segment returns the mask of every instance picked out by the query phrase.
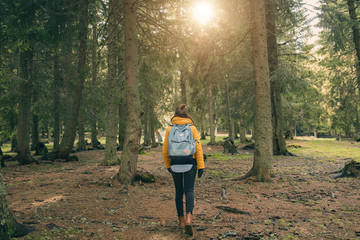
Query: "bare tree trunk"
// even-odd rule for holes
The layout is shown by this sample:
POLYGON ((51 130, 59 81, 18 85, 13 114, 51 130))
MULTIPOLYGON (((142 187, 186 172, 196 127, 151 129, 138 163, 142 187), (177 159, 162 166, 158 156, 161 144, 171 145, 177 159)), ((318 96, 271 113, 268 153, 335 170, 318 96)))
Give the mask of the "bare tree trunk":
POLYGON ((234 140, 234 131, 232 121, 231 113, 230 102, 229 89, 228 85, 228 81, 229 80, 225 79, 225 94, 227 106, 227 117, 228 121, 229 137, 233 142, 234 140))
POLYGON ((81 0, 81 4, 82 4, 80 12, 79 40, 80 40, 78 60, 77 72, 78 74, 77 79, 77 83, 75 87, 74 98, 73 104, 71 108, 69 113, 69 117, 66 122, 65 127, 65 131, 61 143, 59 147, 58 158, 67 158, 72 150, 74 144, 76 133, 76 127, 79 114, 80 107, 82 99, 82 90, 86 75, 86 57, 87 43, 88 21, 88 0, 81 0))
POLYGON ((268 56, 268 61, 271 79, 271 96, 272 116, 273 138, 273 155, 286 155, 288 152, 286 147, 286 143, 284 138, 283 127, 283 117, 281 99, 281 92, 279 80, 274 74, 278 67, 278 63, 277 42, 276 36, 277 32, 276 27, 276 4, 274 0, 268 0, 266 6, 266 22, 267 34, 268 56))
POLYGON ((54 56, 54 85, 53 89, 54 103, 53 109, 54 119, 54 124, 53 128, 54 128, 53 132, 54 136, 53 152, 57 152, 59 150, 60 136, 60 91, 61 79, 59 63, 59 56, 57 52, 56 52, 54 56))
POLYGON ((353 39, 355 47, 355 51, 357 59, 356 59, 357 79, 357 83, 360 93, 360 33, 359 20, 356 14, 355 0, 347 0, 349 14, 352 21, 352 24, 351 24, 353 32, 353 39))
POLYGON ((240 125, 240 131, 239 129, 240 135, 240 141, 241 143, 245 143, 246 141, 246 128, 244 128, 244 127, 240 125))
POLYGON ((251 35, 253 46, 253 64, 255 80, 255 101, 256 105, 255 112, 255 147, 253 165, 252 169, 242 178, 245 178, 253 176, 257 181, 271 181, 272 163, 272 138, 271 115, 270 83, 269 78, 269 71, 267 53, 267 45, 265 19, 265 7, 264 0, 250 0, 251 31, 251 35))
POLYGON ((151 143, 153 147, 156 143, 155 132, 155 123, 154 108, 152 104, 150 107, 150 112, 149 116, 150 120, 150 125, 149 129, 151 138, 151 143))
MULTIPOLYGON (((32 114, 32 126, 31 137, 32 141, 31 146, 31 151, 34 151, 39 142, 39 126, 38 117, 36 113, 36 112, 33 111, 32 114)), ((35 90, 33 93, 33 105, 35 105, 37 101, 37 93, 35 90)))
POLYGON ((210 136, 210 144, 214 145, 215 143, 216 145, 215 130, 215 126, 213 110, 213 95, 212 82, 210 79, 208 86, 208 92, 209 110, 209 118, 210 136))
POLYGON ((125 138, 126 130, 126 111, 125 102, 123 98, 121 98, 121 102, 119 105, 119 132, 118 137, 119 147, 121 151, 123 148, 125 138))
POLYGON ((33 162, 33 158, 31 156, 29 147, 30 139, 30 111, 32 84, 33 78, 32 74, 33 58, 33 52, 29 50, 24 50, 26 51, 20 53, 20 75, 23 80, 23 83, 20 88, 20 101, 18 107, 19 108, 18 119, 17 145, 16 149, 19 155, 18 161, 22 165, 29 164, 33 162))
POLYGON ((124 143, 124 148, 121 156, 120 167, 117 177, 120 182, 125 186, 133 182, 134 177, 136 173, 139 143, 141 134, 141 122, 140 116, 141 112, 140 107, 139 92, 137 76, 137 43, 136 24, 137 26, 135 0, 124 0, 125 10, 124 18, 125 50, 125 69, 126 83, 125 87, 127 112, 126 127, 126 133, 124 143))
MULTIPOLYGON (((357 84, 359 97, 360 95, 360 33, 359 20, 356 13, 355 1, 353 0, 347 0, 348 9, 350 18, 352 22, 351 27, 352 25, 353 35, 353 39, 355 47, 356 57, 356 66, 355 64, 356 70, 357 84)), ((358 135, 360 135, 360 130, 359 121, 357 117, 357 119, 356 130, 358 135)))
POLYGON ((118 60, 118 70, 120 81, 119 105, 118 107, 119 113, 119 132, 118 136, 119 148, 121 151, 123 148, 126 131, 126 110, 125 91, 125 87, 124 66, 124 61, 119 55, 118 60))
POLYGON ((151 124, 150 113, 150 108, 149 104, 145 103, 144 121, 144 135, 144 144, 146 145, 150 145, 151 141, 151 135, 150 128, 151 124))
POLYGON ((180 78, 181 94, 181 98, 182 104, 186 104, 187 106, 187 97, 186 84, 185 71, 186 70, 182 69, 180 71, 180 78))
POLYGON ((91 51, 92 55, 91 54, 92 60, 91 58, 92 66, 91 87, 91 91, 93 94, 91 96, 91 111, 90 115, 91 127, 91 143, 92 147, 98 147, 99 143, 97 136, 97 100, 96 102, 97 96, 96 91, 97 77, 98 71, 97 44, 98 46, 97 37, 97 29, 96 22, 93 26, 92 39, 92 47, 91 51))
POLYGON ((80 106, 79 114, 78 125, 78 138, 77 150, 84 150, 86 149, 85 134, 85 126, 84 113, 85 115, 84 109, 80 106))
POLYGON ((117 53, 119 49, 117 46, 118 42, 117 35, 118 37, 118 31, 117 18, 119 10, 119 2, 115 0, 109 0, 109 22, 108 51, 108 64, 107 87, 107 100, 108 98, 107 107, 107 120, 106 135, 105 156, 102 165, 113 165, 118 162, 116 140, 117 142, 117 109, 116 105, 117 93, 118 82, 117 71, 117 53))

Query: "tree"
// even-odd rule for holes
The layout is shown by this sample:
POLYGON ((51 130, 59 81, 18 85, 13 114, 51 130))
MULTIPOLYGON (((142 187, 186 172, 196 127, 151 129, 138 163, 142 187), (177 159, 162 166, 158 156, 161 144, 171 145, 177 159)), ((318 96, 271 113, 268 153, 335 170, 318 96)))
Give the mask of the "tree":
POLYGON ((347 0, 349 15, 351 23, 352 34, 353 36, 353 41, 355 48, 356 60, 356 64, 355 65, 357 70, 356 74, 357 76, 357 86, 359 90, 359 96, 360 94, 360 24, 357 15, 356 11, 355 2, 354 0, 347 0))
POLYGON ((107 42, 108 46, 108 62, 107 85, 107 114, 106 137, 105 156, 102 164, 107 165, 114 164, 118 162, 117 153, 117 148, 116 144, 117 136, 117 106, 116 102, 117 98, 119 77, 117 74, 117 55, 119 51, 119 41, 118 37, 119 27, 119 19, 120 5, 118 1, 110 0, 109 3, 109 15, 108 22, 109 26, 108 31, 108 38, 107 42))
MULTIPOLYGON (((23 165, 32 163, 33 159, 30 154, 30 123, 31 115, 30 115, 33 80, 33 76, 34 38, 33 34, 30 30, 34 24, 35 18, 36 7, 35 3, 27 3, 21 2, 19 12, 16 16, 19 20, 16 27, 20 30, 21 28, 29 30, 27 34, 20 36, 20 45, 25 44, 24 48, 20 49, 20 71, 19 75, 23 79, 19 89, 20 92, 18 109, 17 144, 17 150, 19 157, 18 159, 19 163, 23 165)), ((18 31, 17 34, 21 34, 18 31)))
POLYGON ((241 178, 245 178, 253 176, 257 181, 271 181, 272 163, 272 138, 271 115, 270 83, 269 78, 269 72, 267 52, 266 25, 265 16, 265 0, 250 0, 251 37, 253 46, 253 64, 255 84, 255 100, 256 104, 255 111, 255 149, 252 169, 244 176, 241 178))
MULTIPOLYGON (((97 51, 98 40, 97 39, 98 36, 97 31, 97 23, 93 23, 92 41, 91 56, 91 68, 92 66, 91 73, 92 71, 91 80, 91 92, 94 93, 96 92, 97 79, 98 71, 98 60, 99 62, 97 51)), ((98 148, 99 142, 97 136, 97 106, 96 95, 94 94, 95 95, 91 95, 91 109, 90 113, 91 125, 91 141, 92 147, 98 148)))
POLYGON ((125 85, 126 93, 125 97, 126 101, 126 111, 127 115, 126 124, 126 132, 123 149, 120 162, 120 168, 117 177, 120 182, 125 186, 133 182, 133 179, 136 173, 138 152, 141 130, 141 114, 139 98, 139 94, 137 76, 137 41, 136 28, 137 20, 136 16, 137 12, 136 8, 137 8, 135 0, 124 0, 124 26, 125 48, 125 72, 126 80, 125 85))
POLYGON ((88 21, 88 0, 81 0, 80 12, 79 27, 79 50, 78 54, 77 77, 77 81, 73 95, 73 103, 68 116, 66 120, 65 130, 63 138, 59 147, 58 158, 67 158, 71 151, 75 140, 77 122, 82 98, 82 90, 86 75, 86 57, 87 43, 88 21))
POLYGON ((268 60, 271 79, 271 95, 272 117, 273 139, 273 154, 278 155, 287 155, 286 143, 284 138, 283 127, 283 115, 282 110, 280 82, 276 75, 274 74, 278 67, 278 56, 277 41, 276 37, 277 33, 276 25, 277 1, 275 0, 268 0, 265 7, 266 9, 266 22, 267 34, 268 56, 268 60))
POLYGON ((359 103, 358 99, 360 95, 359 80, 359 41, 359 22, 357 19, 357 14, 354 0, 344 1, 327 0, 322 2, 320 9, 321 13, 319 15, 320 21, 319 25, 323 28, 321 35, 322 48, 317 51, 323 56, 320 63, 323 68, 323 84, 328 86, 327 96, 329 96, 328 103, 328 111, 332 121, 331 126, 337 133, 341 132, 345 132, 346 137, 351 137, 354 133, 353 128, 357 133, 360 131, 359 114, 359 103))

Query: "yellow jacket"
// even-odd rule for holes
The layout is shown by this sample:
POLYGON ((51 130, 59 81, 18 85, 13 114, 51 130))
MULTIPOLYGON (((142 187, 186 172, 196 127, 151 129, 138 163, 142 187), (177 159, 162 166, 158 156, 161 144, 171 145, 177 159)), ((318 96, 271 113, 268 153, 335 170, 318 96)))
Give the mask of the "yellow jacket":
MULTIPOLYGON (((198 169, 203 169, 205 168, 203 154, 202 145, 201 147, 200 138, 198 132, 195 126, 194 127, 193 125, 189 127, 192 129, 194 139, 196 140, 196 152, 192 158, 196 159, 198 169)), ((163 147, 163 156, 165 164, 167 168, 170 168, 170 161, 168 147, 168 139, 170 131, 172 127, 173 126, 169 126, 166 131, 165 136, 163 147)), ((189 124, 193 124, 192 120, 188 118, 174 117, 172 120, 172 124, 182 125, 189 124)))

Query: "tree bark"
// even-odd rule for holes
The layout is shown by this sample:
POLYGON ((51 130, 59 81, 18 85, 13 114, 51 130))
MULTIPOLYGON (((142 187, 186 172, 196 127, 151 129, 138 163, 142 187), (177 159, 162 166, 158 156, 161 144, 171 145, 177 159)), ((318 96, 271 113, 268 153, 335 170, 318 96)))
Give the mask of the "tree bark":
POLYGON ((33 78, 32 74, 33 62, 33 52, 30 50, 26 50, 20 53, 20 75, 23 80, 23 82, 20 88, 20 99, 18 107, 19 109, 18 117, 18 121, 17 144, 16 149, 19 155, 18 160, 21 165, 29 164, 33 162, 33 158, 31 157, 29 145, 30 141, 30 109, 32 85, 33 78))
POLYGON ((151 141, 151 137, 150 128, 151 124, 150 115, 150 107, 146 102, 145 104, 144 121, 144 135, 144 144, 146 145, 150 145, 151 141))
POLYGON ((182 69, 180 71, 180 80, 181 94, 181 98, 182 104, 188 105, 187 104, 187 97, 186 84, 185 71, 186 70, 182 69))
POLYGON ((347 0, 348 9, 350 18, 352 22, 351 27, 352 25, 353 35, 353 39, 355 47, 356 58, 357 80, 357 85, 360 93, 360 30, 358 16, 357 18, 356 12, 355 1, 353 0, 347 0))
POLYGON ((125 10, 124 18, 125 48, 125 70, 126 82, 125 89, 127 118, 126 121, 126 133, 124 143, 124 148, 121 156, 120 167, 117 177, 120 183, 126 186, 133 182, 137 167, 138 150, 141 133, 140 109, 139 92, 137 76, 137 43, 136 24, 137 26, 135 0, 124 0, 125 10))
POLYGON ((74 144, 76 133, 76 127, 79 114, 80 107, 82 99, 82 92, 83 84, 85 80, 86 76, 86 57, 87 43, 88 21, 88 0, 81 0, 82 5, 80 9, 80 13, 79 40, 80 41, 78 59, 77 74, 77 83, 75 87, 73 103, 69 113, 69 117, 66 122, 65 127, 65 131, 61 143, 59 147, 58 158, 67 158, 72 150, 74 144))
POLYGON ((125 95, 125 78, 123 77, 124 69, 124 61, 119 55, 118 60, 118 71, 120 75, 120 84, 119 103, 118 107, 119 121, 119 130, 118 137, 119 149, 122 150, 123 148, 126 130, 126 103, 124 95, 125 95))
POLYGON ((245 128, 240 125, 240 130, 239 128, 240 136, 240 142, 242 143, 246 143, 247 139, 246 138, 246 128, 245 128))
POLYGON ((265 20, 265 7, 264 0, 250 0, 251 32, 251 36, 253 47, 253 64, 255 83, 255 105, 256 103, 255 112, 255 146, 253 164, 252 169, 242 178, 253 177, 258 181, 271 181, 272 163, 272 138, 271 115, 270 83, 269 78, 269 72, 267 52, 267 42, 265 20))
POLYGON ((271 98, 272 116, 273 138, 273 155, 286 155, 288 151, 287 152, 286 143, 284 138, 283 125, 283 118, 281 98, 281 89, 279 79, 275 76, 275 72, 278 67, 278 55, 276 33, 277 35, 276 22, 276 4, 274 0, 268 0, 265 8, 266 10, 266 22, 267 34, 268 56, 268 63, 270 72, 271 80, 271 98))
POLYGON ((77 150, 81 151, 86 149, 85 134, 85 121, 84 117, 85 113, 81 106, 80 107, 79 111, 78 128, 78 139, 77 150))
POLYGON ((208 92, 209 114, 209 118, 210 136, 210 144, 212 145, 216 144, 215 131, 215 126, 213 110, 213 94, 212 83, 211 78, 208 85, 208 92))
POLYGON ((59 62, 59 54, 56 52, 54 56, 54 85, 53 89, 54 103, 53 109, 54 119, 53 131, 54 137, 53 142, 54 140, 53 147, 53 152, 58 152, 59 148, 60 138, 60 92, 61 78, 59 62))
POLYGON ((117 72, 117 52, 118 48, 117 45, 119 40, 117 38, 118 34, 118 30, 117 19, 119 9, 119 5, 118 1, 114 0, 109 0, 109 18, 108 22, 109 26, 108 47, 108 64, 107 87, 107 116, 106 135, 105 156, 102 165, 113 165, 118 162, 116 140, 117 142, 117 109, 116 105, 118 81, 117 72))
POLYGON ((124 97, 121 97, 119 107, 119 132, 118 136, 119 148, 121 151, 123 148, 125 138, 126 130, 126 109, 125 102, 123 98, 124 97))
POLYGON ((231 113, 230 102, 229 89, 228 85, 228 81, 229 80, 225 79, 225 92, 227 111, 228 126, 229 132, 229 140, 230 138, 233 142, 234 140, 234 131, 232 121, 231 113))
POLYGON ((93 26, 92 39, 92 56, 91 54, 92 60, 91 58, 92 66, 91 87, 91 92, 93 93, 91 96, 91 112, 90 116, 91 126, 91 141, 92 147, 98 147, 99 143, 97 136, 97 112, 96 89, 97 79, 98 69, 97 48, 98 43, 97 40, 97 29, 96 22, 93 26))
MULTIPOLYGON (((359 23, 360 25, 356 12, 355 1, 353 0, 347 0, 348 9, 350 18, 352 22, 351 26, 352 26, 353 35, 353 39, 355 48, 356 56, 356 65, 355 63, 356 70, 357 84, 359 97, 360 95, 360 28, 359 23)), ((356 129, 358 136, 360 133, 358 121, 358 117, 357 120, 356 129)))
MULTIPOLYGON (((34 151, 39 141, 39 124, 38 117, 35 111, 32 111, 32 122, 31 127, 32 125, 31 138, 31 151, 34 151)), ((32 103, 34 103, 31 105, 35 105, 37 101, 37 92, 35 89, 33 92, 32 100, 33 99, 32 103)))

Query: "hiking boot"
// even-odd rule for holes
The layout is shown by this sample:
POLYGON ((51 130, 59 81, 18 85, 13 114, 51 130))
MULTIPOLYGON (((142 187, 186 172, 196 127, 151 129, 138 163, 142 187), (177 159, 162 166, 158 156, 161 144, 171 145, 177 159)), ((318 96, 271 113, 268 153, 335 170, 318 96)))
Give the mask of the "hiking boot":
POLYGON ((185 234, 192 236, 193 235, 192 222, 192 214, 190 213, 189 212, 186 216, 185 229, 185 234))
POLYGON ((184 227, 185 229, 185 217, 184 216, 180 216, 179 219, 179 227, 183 229, 184 227))

